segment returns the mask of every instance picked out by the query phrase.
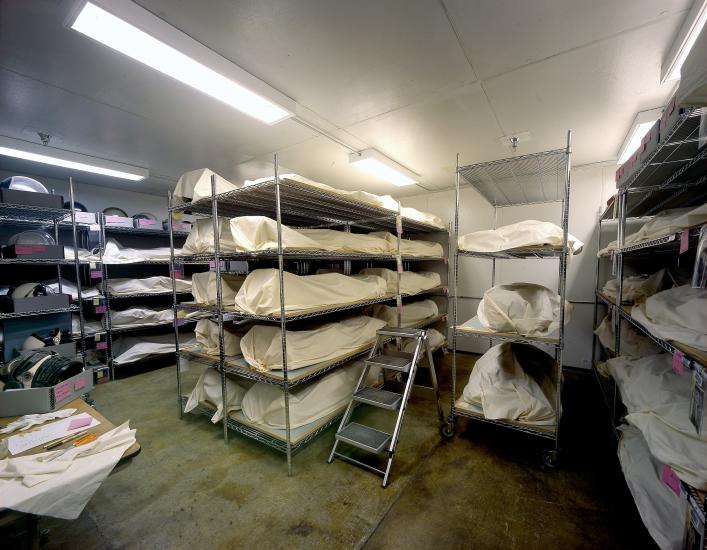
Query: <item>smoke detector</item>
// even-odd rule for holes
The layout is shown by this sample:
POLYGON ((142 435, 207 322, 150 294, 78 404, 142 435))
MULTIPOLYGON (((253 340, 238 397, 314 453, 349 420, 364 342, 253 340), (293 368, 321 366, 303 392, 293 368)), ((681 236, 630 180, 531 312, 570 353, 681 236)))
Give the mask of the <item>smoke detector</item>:
POLYGON ((530 141, 531 137, 530 133, 526 131, 526 132, 515 133, 499 138, 499 142, 503 145, 515 153, 522 144, 530 141))

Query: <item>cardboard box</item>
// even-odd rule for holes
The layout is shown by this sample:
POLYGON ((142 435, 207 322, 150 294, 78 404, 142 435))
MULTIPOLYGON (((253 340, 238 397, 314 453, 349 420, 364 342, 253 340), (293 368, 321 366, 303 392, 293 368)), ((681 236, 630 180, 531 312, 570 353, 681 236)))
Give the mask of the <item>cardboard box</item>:
POLYGON ((95 213, 88 212, 84 212, 76 211, 75 214, 76 223, 87 225, 97 224, 97 217, 95 213))
POLYGON ((158 221, 150 219, 133 219, 135 228, 151 230, 157 230, 161 231, 162 229, 161 225, 158 221))
POLYGON ((0 311, 11 313, 42 311, 63 308, 68 308, 70 304, 70 296, 66 294, 53 294, 46 296, 40 296, 25 298, 12 298, 5 296, 1 297, 0 302, 0 311))
MULTIPOLYGON (((192 227, 192 224, 188 222, 177 221, 173 220, 172 225, 173 231, 190 232, 192 227)), ((168 221, 162 221, 162 226, 164 230, 168 230, 169 226, 168 225, 168 221)))
POLYGON ((117 227, 134 228, 134 222, 133 218, 129 217, 106 215, 105 218, 105 223, 106 227, 117 227))
POLYGON ((52 387, 40 388, 27 388, 0 392, 0 416, 19 416, 27 414, 37 414, 51 412, 70 402, 93 389, 94 385, 94 375, 93 370, 88 369, 52 387))
POLYGON ((64 247, 60 245, 16 244, 17 245, 2 246, 1 251, 2 257, 8 259, 21 259, 25 258, 46 259, 65 259, 65 254, 64 247))
POLYGON ((0 188, 0 202, 28 206, 36 206, 48 208, 63 209, 64 200, 61 195, 57 195, 44 193, 24 191, 10 189, 0 188))

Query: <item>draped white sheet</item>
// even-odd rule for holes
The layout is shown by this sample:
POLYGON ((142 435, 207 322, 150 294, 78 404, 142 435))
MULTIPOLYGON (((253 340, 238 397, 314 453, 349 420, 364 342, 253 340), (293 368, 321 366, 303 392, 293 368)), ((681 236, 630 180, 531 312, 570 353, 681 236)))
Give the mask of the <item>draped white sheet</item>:
MULTIPOLYGON (((214 252, 214 237, 213 222, 212 218, 201 218, 194 221, 190 232, 179 254, 184 255, 209 254, 214 252)), ((223 252, 241 252, 233 237, 228 219, 219 218, 218 222, 219 228, 219 249, 223 252)), ((175 254, 179 253, 175 249, 175 254)))
MULTIPOLYGON (((621 322, 621 355, 631 357, 642 357, 655 354, 659 351, 656 345, 647 337, 638 333, 629 323, 621 322)), ((615 334, 613 324, 607 315, 594 331, 603 346, 613 353, 614 352, 615 334)))
MULTIPOLYGON (((379 277, 358 275, 350 276, 334 273, 301 276, 285 271, 283 275, 284 281, 285 309, 286 313, 306 312, 330 306, 341 305, 368 299, 375 299, 386 295, 386 285, 384 280, 379 277)), ((249 274, 235 297, 236 307, 251 314, 264 315, 280 314, 279 273, 277 269, 257 269, 249 274)))
MULTIPOLYGON (((217 301, 217 282, 216 273, 212 271, 196 273, 192 275, 192 293, 195 302, 203 304, 216 305, 217 301)), ((244 276, 232 274, 222 273, 221 278, 222 304, 227 307, 233 307, 235 302, 236 295, 246 279, 244 276)))
MULTIPOLYGON (((542 246, 549 247, 561 247, 563 243, 563 229, 553 223, 534 220, 526 220, 521 222, 500 227, 496 229, 479 231, 460 236, 458 240, 458 248, 463 251, 484 252, 499 252, 518 248, 542 246)), ((568 248, 572 254, 579 254, 583 247, 583 242, 568 233, 568 248)))
POLYGON ((654 334, 665 340, 674 340, 707 352, 707 289, 696 289, 687 284, 660 292, 648 298, 645 302, 633 307, 631 311, 632 317, 642 324, 654 334))
MULTIPOLYGON (((112 344, 112 352, 114 356, 114 362, 118 364, 126 364, 138 361, 159 355, 163 355, 175 352, 175 342, 173 334, 160 335, 152 335, 146 336, 121 336, 114 340, 112 344)), ((185 333, 180 333, 179 337, 180 345, 187 345, 194 342, 192 335, 185 333)))
MULTIPOLYGON (((419 292, 440 286, 441 280, 439 273, 429 272, 418 272, 404 271, 400 276, 400 290, 401 294, 415 294, 419 292)), ((361 275, 382 277, 385 280, 388 293, 397 293, 397 272, 386 268, 365 268, 359 272, 361 275)))
POLYGON ((467 384, 463 391, 462 401, 476 407, 481 407, 486 418, 500 420, 511 420, 535 425, 550 426, 555 424, 555 404, 557 387, 554 378, 555 362, 554 358, 538 348, 530 345, 507 342, 490 348, 475 364, 467 384))
MULTIPOLYGON (((430 241, 406 239, 402 238, 400 244, 400 254, 404 256, 412 256, 417 257, 422 256, 439 257, 443 256, 444 252, 442 244, 430 241)), ((390 253, 397 254, 397 237, 388 231, 370 232, 369 235, 383 239, 388 243, 390 253)))
MULTIPOLYGON (((401 315, 401 322, 403 326, 409 326, 439 315, 437 304, 432 300, 427 299, 409 303, 402 306, 401 315)), ((396 307, 387 306, 382 304, 375 304, 364 309, 365 314, 385 321, 388 326, 397 326, 398 319, 396 307)))
POLYGON ((644 524, 650 534, 661 550, 681 550, 685 528, 684 521, 686 515, 687 501, 674 493, 661 479, 663 464, 652 457, 646 442, 639 430, 631 426, 622 425, 618 428, 621 434, 618 446, 618 456, 628 486, 644 524))
MULTIPOLYGON (((74 282, 61 278, 61 293, 71 295, 72 299, 77 300, 78 298, 78 290, 76 285, 74 282)), ((98 289, 94 287, 82 287, 82 298, 89 298, 99 296, 100 293, 98 289)), ((48 289, 54 293, 59 293, 59 285, 55 278, 52 280, 43 282, 48 289)))
MULTIPOLYGON (((286 330, 287 356, 288 370, 300 368, 324 362, 335 361, 374 343, 376 336, 376 331, 384 326, 386 322, 370 317, 358 316, 341 321, 328 323, 311 330, 286 330)), ((280 327, 269 325, 254 325, 241 340, 241 349, 246 362, 256 369, 265 371, 282 369, 282 344, 280 327)))
POLYGON ((175 204, 200 200, 201 198, 211 197, 212 192, 211 185, 211 176, 216 175, 215 190, 216 194, 224 193, 238 188, 239 186, 232 183, 209 169, 203 168, 184 173, 179 179, 173 194, 173 200, 175 204))
MULTIPOLYGON (((215 423, 222 419, 224 413, 222 387, 220 374, 216 370, 210 369, 206 369, 201 375, 190 394, 184 409, 185 412, 189 412, 197 407, 201 403, 207 403, 216 407, 216 412, 211 418, 211 422, 215 423)), ((243 399, 248 389, 229 377, 226 377, 227 405, 227 414, 241 409, 243 399)))
MULTIPOLYGON (((140 306, 136 306, 122 310, 110 310, 111 322, 112 329, 123 328, 129 328, 141 326, 150 326, 173 323, 174 316, 172 309, 158 310, 140 306)), ((190 318, 200 314, 198 312, 188 312, 185 318, 190 318)))
MULTIPOLYGON (((158 294, 172 291, 172 286, 171 277, 167 276, 154 276, 140 279, 130 278, 120 278, 108 279, 107 283, 109 292, 114 295, 121 296, 128 296, 134 294, 149 294, 154 293, 158 294)), ((177 292, 190 292, 192 285, 191 280, 187 279, 175 279, 176 287, 177 292)))
MULTIPOLYGON (((171 256, 170 247, 158 247, 146 249, 139 249, 124 247, 113 239, 108 239, 103 254, 103 262, 107 264, 117 264, 132 263, 144 261, 164 261, 169 260, 171 256)), ((95 253, 90 256, 90 260, 95 261, 100 261, 100 255, 95 253)), ((179 254, 181 249, 175 249, 175 254, 179 254)))
MULTIPOLYGON (((220 354, 218 323, 207 319, 201 319, 196 323, 195 330, 196 341, 200 346, 203 353, 214 355, 220 354)), ((231 357, 241 356, 241 343, 242 333, 229 326, 224 324, 223 334, 224 340, 224 355, 231 357)))
MULTIPOLYGON (((643 301, 657 292, 662 288, 665 275, 665 269, 662 269, 649 276, 640 275, 623 278, 622 303, 635 303, 643 301)), ((618 284, 617 279, 609 279, 602 288, 602 293, 616 303, 618 288, 618 284)))

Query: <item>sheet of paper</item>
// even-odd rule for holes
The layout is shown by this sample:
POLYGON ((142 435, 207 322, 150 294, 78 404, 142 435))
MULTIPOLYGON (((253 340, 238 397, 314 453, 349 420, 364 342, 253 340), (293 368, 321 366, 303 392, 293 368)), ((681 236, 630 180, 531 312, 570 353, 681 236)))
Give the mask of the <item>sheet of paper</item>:
POLYGON ((88 413, 82 413, 63 419, 45 424, 27 432, 17 434, 8 438, 8 449, 11 455, 15 455, 62 437, 74 433, 99 425, 100 422, 88 413), (69 429, 69 425, 73 422, 83 418, 87 418, 91 420, 91 424, 73 429, 69 429))

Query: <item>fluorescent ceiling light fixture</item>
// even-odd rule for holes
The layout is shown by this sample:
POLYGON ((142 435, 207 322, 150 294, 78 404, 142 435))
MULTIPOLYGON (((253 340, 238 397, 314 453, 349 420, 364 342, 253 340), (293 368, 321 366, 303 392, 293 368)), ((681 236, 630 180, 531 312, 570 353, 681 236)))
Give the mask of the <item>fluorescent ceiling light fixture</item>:
POLYGON ((661 70, 661 84, 667 81, 680 79, 682 66, 688 56, 707 20, 707 0, 695 0, 692 8, 687 16, 667 57, 664 61, 661 70))
POLYGON ((0 136, 0 155, 61 167, 74 170, 134 181, 141 181, 150 174, 146 169, 67 151, 20 140, 0 136))
POLYGON ((630 130, 627 135, 623 143, 618 156, 617 165, 623 165, 639 147, 643 138, 652 126, 660 117, 662 112, 662 108, 658 108, 640 112, 636 116, 630 130))
POLYGON ((91 2, 86 2, 69 27, 91 38, 234 108, 267 124, 274 124, 290 117, 294 109, 293 101, 219 55, 141 7, 127 0, 114 0, 104 3, 110 12, 91 2), (281 105, 288 105, 289 110, 281 105))
POLYGON ((374 149, 369 149, 358 152, 349 154, 349 162, 359 168, 378 178, 382 179, 397 186, 404 186, 413 184, 418 181, 419 176, 413 172, 383 155, 374 149))

